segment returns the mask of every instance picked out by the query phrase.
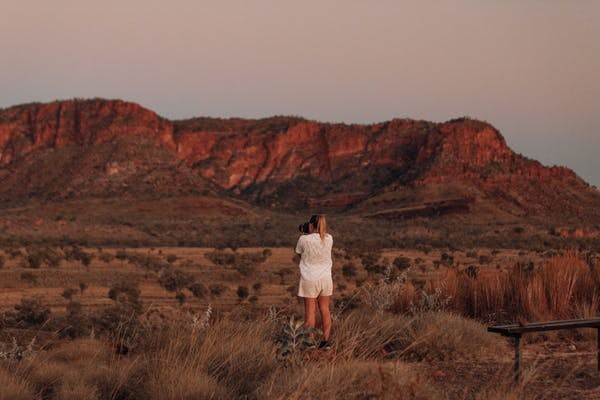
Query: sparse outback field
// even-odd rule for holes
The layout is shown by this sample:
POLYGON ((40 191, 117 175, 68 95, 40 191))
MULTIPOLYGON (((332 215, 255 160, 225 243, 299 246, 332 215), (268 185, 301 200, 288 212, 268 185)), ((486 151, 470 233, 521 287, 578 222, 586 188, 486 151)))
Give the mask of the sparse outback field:
POLYGON ((599 307, 600 275, 594 253, 479 249, 464 251, 438 250, 393 250, 351 252, 338 248, 334 255, 334 327, 332 351, 320 351, 309 348, 310 338, 301 325, 302 307, 295 295, 298 277, 297 262, 291 248, 86 248, 74 246, 52 247, 33 245, 24 247, 5 247, 0 253, 0 286, 1 338, 0 399, 224 399, 228 398, 285 399, 295 398, 496 399, 600 398, 600 374, 596 371, 595 333, 586 330, 525 336, 523 381, 515 385, 511 376, 512 348, 508 341, 486 332, 486 324, 524 319, 528 321, 595 316, 599 307))

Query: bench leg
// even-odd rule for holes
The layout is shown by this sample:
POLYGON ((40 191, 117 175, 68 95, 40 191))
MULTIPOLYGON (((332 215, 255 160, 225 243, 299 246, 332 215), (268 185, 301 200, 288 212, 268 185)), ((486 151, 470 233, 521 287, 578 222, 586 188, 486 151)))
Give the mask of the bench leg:
POLYGON ((519 334, 514 336, 514 340, 515 354, 513 369, 515 382, 519 382, 520 378, 521 353, 521 345, 520 347, 521 335, 519 334))

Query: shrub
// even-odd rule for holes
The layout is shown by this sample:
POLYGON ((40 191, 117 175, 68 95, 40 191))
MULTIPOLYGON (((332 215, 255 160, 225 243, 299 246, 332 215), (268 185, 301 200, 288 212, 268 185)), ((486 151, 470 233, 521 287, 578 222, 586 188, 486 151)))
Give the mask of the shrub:
POLYGON ((181 305, 185 302, 186 298, 185 294, 182 292, 180 291, 176 293, 175 298, 180 305, 181 305))
POLYGON ((88 288, 88 284, 84 282, 80 282, 79 285, 80 292, 83 294, 84 291, 88 288))
POLYGON ((82 310, 82 305, 78 302, 70 301, 66 307, 66 319, 67 325, 64 330, 63 328, 62 335, 71 338, 81 337, 88 332, 88 322, 82 310))
POLYGON ((73 260, 81 262, 83 266, 87 267, 90 265, 93 258, 93 254, 85 251, 77 246, 73 246, 69 249, 64 249, 65 255, 65 259, 69 261, 73 260))
POLYGON ((72 288, 68 288, 64 290, 62 294, 62 297, 68 300, 71 300, 72 296, 78 293, 78 289, 72 288))
POLYGON ((227 287, 222 284, 211 284, 209 287, 209 289, 211 293, 211 295, 215 296, 219 296, 224 293, 227 289, 227 287))
POLYGON ((355 264, 351 263, 346 263, 348 264, 344 264, 342 268, 342 272, 344 277, 349 278, 356 276, 357 272, 357 268, 356 268, 355 264))
POLYGON ((170 254, 168 255, 167 255, 166 259, 169 264, 173 264, 178 258, 175 254, 170 254))
POLYGON ((0 269, 2 269, 5 265, 5 260, 4 256, 0 255, 0 269))
POLYGON ((194 276, 184 271, 178 269, 168 268, 164 268, 159 277, 159 284, 168 291, 172 292, 176 292, 180 291, 184 288, 191 285, 195 281, 194 276))
POLYGON ((274 274, 279 276, 280 278, 280 284, 283 285, 287 282, 285 282, 285 278, 287 275, 291 275, 293 273, 291 269, 289 268, 282 268, 279 270, 274 272, 274 274))
POLYGON ((30 299, 22 299, 20 303, 14 306, 15 312, 13 316, 14 319, 21 327, 26 328, 38 326, 44 324, 50 316, 51 312, 49 308, 43 305, 39 298, 34 298, 30 299))
POLYGON ((108 297, 114 301, 129 302, 133 304, 139 303, 139 299, 141 292, 138 283, 134 281, 128 280, 123 280, 113 284, 110 288, 108 293, 108 297))
POLYGON ((239 286, 236 292, 237 295, 240 300, 242 300, 249 296, 249 291, 247 287, 245 286, 239 286))
POLYGON ((255 283, 254 283, 252 287, 254 291, 254 292, 259 293, 262 287, 262 283, 258 282, 257 282, 255 283))
POLYGON ((30 268, 32 268, 37 269, 41 267, 43 260, 41 253, 37 250, 31 248, 27 250, 26 259, 26 265, 30 268))
POLYGON ((235 258, 235 253, 229 251, 221 250, 215 250, 206 254, 206 257, 213 263, 216 265, 233 265, 235 262, 236 256, 235 258))
POLYGON ((33 284, 37 283, 37 277, 34 273, 28 272, 23 272, 20 274, 20 278, 21 280, 30 284, 33 284))
POLYGON ((490 256, 488 255, 480 255, 479 258, 479 264, 489 264, 491 261, 492 260, 490 256))
POLYGON ((208 290, 204 284, 197 282, 190 285, 188 288, 193 295, 195 297, 201 299, 205 297, 208 293, 208 290))
POLYGON ((128 253, 126 259, 132 264, 153 271, 159 271, 162 269, 167 269, 171 268, 170 264, 165 261, 159 257, 149 253, 141 254, 143 253, 128 253))
POLYGON ((127 259, 128 255, 128 254, 125 249, 120 249, 116 251, 115 256, 117 259, 122 260, 123 260, 127 259))
POLYGON ((454 257, 451 255, 447 253, 442 253, 440 257, 440 263, 446 266, 452 266, 454 262, 454 257))
POLYGON ((411 267, 411 262, 410 258, 401 256, 394 259, 393 264, 399 271, 403 271, 411 267))
POLYGON ((97 257, 103 262, 106 263, 110 263, 115 258, 111 253, 103 252, 97 257))

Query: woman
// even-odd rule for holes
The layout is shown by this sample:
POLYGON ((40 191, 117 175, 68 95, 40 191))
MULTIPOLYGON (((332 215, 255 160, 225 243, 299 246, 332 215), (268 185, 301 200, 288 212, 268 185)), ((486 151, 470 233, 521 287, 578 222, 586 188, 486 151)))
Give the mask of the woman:
POLYGON ((326 220, 324 215, 313 215, 309 222, 309 234, 300 236, 295 250, 301 257, 299 265, 301 276, 299 285, 298 296, 304 298, 305 312, 305 325, 314 329, 316 322, 316 313, 317 303, 320 311, 323 328, 323 340, 318 347, 322 349, 328 349, 332 322, 329 307, 330 301, 333 291, 333 286, 331 270, 332 266, 332 252, 333 238, 326 230, 326 220))

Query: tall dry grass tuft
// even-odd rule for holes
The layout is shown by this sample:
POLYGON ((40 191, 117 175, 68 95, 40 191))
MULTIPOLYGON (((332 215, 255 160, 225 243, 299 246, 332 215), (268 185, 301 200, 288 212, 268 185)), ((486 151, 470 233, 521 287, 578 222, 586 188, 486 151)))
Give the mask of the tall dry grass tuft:
POLYGON ((267 321, 259 320, 253 323, 231 321, 226 319, 217 322, 204 331, 191 334, 179 327, 163 332, 156 342, 151 345, 155 352, 147 352, 148 383, 151 399, 177 398, 182 399, 225 398, 253 397, 257 388, 278 366, 275 356, 275 349, 273 339, 273 327, 267 321))
POLYGON ((532 321, 597 316, 600 303, 600 272, 585 262, 577 251, 571 251, 548 260, 544 265, 537 267, 530 265, 516 264, 508 271, 487 271, 475 277, 455 270, 448 270, 443 284, 443 293, 450 298, 450 308, 466 316, 491 321, 504 321, 515 320, 520 317, 532 321))
POLYGON ((434 387, 424 374, 417 372, 415 367, 401 362, 388 363, 384 364, 373 361, 342 361, 337 363, 327 364, 315 364, 304 368, 284 369, 279 370, 266 382, 262 385, 259 391, 259 398, 288 399, 382 399, 433 400, 445 398, 441 392, 434 387))
POLYGON ((70 342, 66 342, 46 352, 41 352, 35 357, 22 361, 16 374, 29 382, 42 397, 56 399, 90 398, 109 399, 121 399, 138 398, 146 396, 145 390, 141 384, 143 380, 138 357, 121 358, 114 354, 114 350, 102 341, 86 339, 78 339, 70 342))
POLYGON ((490 353, 501 343, 500 339, 486 333, 485 326, 478 322, 447 312, 434 312, 418 314, 412 317, 389 314, 374 314, 364 309, 358 309, 348 314, 335 328, 337 358, 347 360, 373 360, 383 357, 387 359, 401 358, 407 360, 421 360, 425 359, 446 360, 475 357, 483 353, 490 353))
POLYGON ((30 400, 34 398, 34 390, 31 384, 21 377, 0 367, 0 400, 30 400))

